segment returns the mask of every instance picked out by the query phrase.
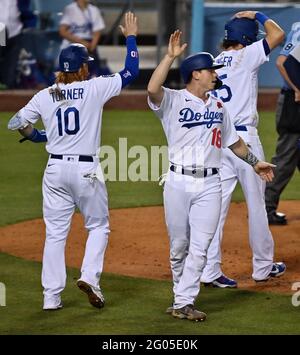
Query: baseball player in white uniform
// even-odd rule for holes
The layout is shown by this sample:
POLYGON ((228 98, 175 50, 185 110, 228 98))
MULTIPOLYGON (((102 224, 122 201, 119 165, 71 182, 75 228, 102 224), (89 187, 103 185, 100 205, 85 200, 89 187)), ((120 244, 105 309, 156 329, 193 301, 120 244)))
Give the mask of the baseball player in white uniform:
POLYGON ((104 306, 104 298, 99 284, 109 232, 108 209, 107 193, 100 165, 96 154, 100 141, 103 105, 112 97, 120 94, 121 89, 138 76, 138 54, 136 45, 137 25, 137 18, 130 12, 125 15, 125 25, 120 27, 126 39, 127 53, 124 69, 118 73, 107 77, 99 77, 87 81, 88 71, 87 62, 93 59, 89 56, 86 48, 81 44, 73 44, 61 51, 60 56, 60 70, 57 74, 56 84, 37 93, 24 108, 19 111, 9 122, 8 128, 13 130, 17 129, 30 140, 34 142, 47 141, 46 148, 49 154, 49 158, 43 180, 43 214, 46 227, 46 238, 44 250, 42 276, 42 283, 44 290, 44 310, 55 310, 62 307, 61 294, 66 285, 65 244, 76 205, 83 214, 88 235, 84 257, 81 270, 81 276, 77 283, 78 287, 87 294, 90 302, 93 306, 100 308, 104 306), (41 118, 47 134, 43 134, 32 126, 41 118))
MULTIPOLYGON (((257 131, 258 120, 257 105, 258 70, 261 65, 267 61, 270 51, 280 44, 284 37, 284 32, 276 23, 260 12, 250 11, 238 12, 225 26, 225 36, 223 44, 224 50, 215 60, 225 65, 217 71, 223 83, 220 89, 216 91, 216 96, 221 99, 228 111, 237 132, 243 139, 251 151, 260 159, 264 159, 264 152, 257 131), (264 25, 266 34, 265 38, 257 41, 258 27, 257 21, 264 25)), ((224 224, 231 200, 232 193, 238 180, 242 187, 248 208, 249 239, 253 254, 253 272, 252 276, 255 281, 264 281, 272 277, 282 276, 286 268, 284 263, 273 263, 274 249, 274 242, 268 224, 264 198, 265 182, 258 178, 249 165, 237 158, 230 149, 224 148, 222 152, 223 165, 220 171, 222 186, 222 206, 220 219, 216 233, 208 251, 207 264, 203 272, 201 281, 205 283, 211 283, 216 287, 237 287, 237 282, 223 275, 221 268, 221 243, 224 224)))
POLYGON ((248 149, 243 141, 238 135, 221 100, 209 95, 209 91, 213 90, 218 82, 215 69, 221 68, 224 64, 216 64, 211 54, 203 52, 187 57, 183 62, 180 69, 186 86, 184 90, 172 90, 162 86, 174 60, 184 52, 186 44, 180 45, 181 32, 177 30, 170 37, 167 53, 153 73, 148 85, 149 106, 160 119, 168 141, 170 166, 164 188, 164 201, 165 215, 170 241, 170 260, 173 278, 173 285, 174 301, 172 309, 172 315, 177 318, 198 321, 205 320, 206 314, 194 308, 195 301, 200 289, 200 278, 206 262, 207 250, 216 230, 219 219, 221 206, 221 185, 219 171, 221 164, 221 147, 229 146, 232 151, 249 164, 253 166, 256 172, 264 179, 271 180, 273 176, 272 165, 258 160, 248 149))

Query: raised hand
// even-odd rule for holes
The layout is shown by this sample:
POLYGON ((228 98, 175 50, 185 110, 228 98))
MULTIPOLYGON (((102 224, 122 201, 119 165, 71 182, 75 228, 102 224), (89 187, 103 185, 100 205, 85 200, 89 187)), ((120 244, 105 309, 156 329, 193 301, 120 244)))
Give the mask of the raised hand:
POLYGON ((170 58, 174 58, 179 56, 183 53, 187 46, 187 44, 185 43, 181 45, 180 43, 181 39, 182 32, 178 30, 175 30, 171 35, 169 41, 168 49, 168 53, 167 53, 170 58))
POLYGON ((125 15, 124 26, 120 25, 119 27, 121 30, 124 36, 127 37, 131 35, 132 35, 136 36, 138 31, 137 18, 132 12, 127 12, 125 15))
POLYGON ((242 11, 237 13, 233 16, 239 18, 244 18, 255 19, 255 14, 258 12, 256 11, 242 11))

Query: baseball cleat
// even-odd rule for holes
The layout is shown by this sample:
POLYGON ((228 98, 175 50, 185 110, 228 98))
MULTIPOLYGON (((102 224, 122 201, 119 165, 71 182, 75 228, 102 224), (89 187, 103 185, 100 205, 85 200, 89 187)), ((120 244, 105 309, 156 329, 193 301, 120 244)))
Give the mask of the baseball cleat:
POLYGON ((273 263, 272 269, 269 275, 271 277, 279 277, 285 273, 286 269, 286 265, 282 262, 275 262, 277 263, 273 263))
POLYGON ((204 283, 204 286, 212 286, 216 288, 237 288, 237 282, 234 280, 229 278, 224 275, 221 276, 215 280, 209 283, 204 283))
POLYGON ((277 212, 271 212, 273 213, 269 213, 267 217, 268 217, 268 221, 269 225, 287 225, 287 221, 286 217, 283 213, 277 212))
POLYGON ((176 318, 182 319, 186 319, 198 322, 199 321, 204 321, 206 318, 206 314, 203 312, 196 310, 194 306, 190 304, 178 309, 173 309, 172 316, 176 318))
POLYGON ((63 308, 63 304, 61 302, 59 305, 55 306, 54 305, 46 306, 43 307, 43 311, 56 311, 63 308))
POLYGON ((173 310, 173 306, 174 305, 170 306, 166 309, 165 313, 168 314, 172 314, 173 310))
POLYGON ((57 305, 45 305, 43 306, 43 310, 48 311, 53 311, 58 310, 63 308, 63 304, 61 303, 57 305))
POLYGON ((277 262, 273 263, 271 272, 269 274, 266 279, 261 280, 257 280, 253 279, 257 282, 262 282, 267 281, 272 277, 279 277, 283 275, 285 273, 286 269, 286 265, 282 262, 277 262))
POLYGON ((280 212, 275 212, 276 215, 280 218, 286 218, 286 215, 284 213, 280 212))
POLYGON ((62 308, 63 308, 63 304, 62 304, 60 296, 55 296, 49 297, 45 296, 44 299, 44 301, 43 310, 47 310, 51 311, 58 310, 62 308))
POLYGON ((91 305, 97 308, 103 308, 105 303, 105 300, 100 288, 97 288, 89 284, 82 280, 78 280, 77 283, 78 288, 87 294, 89 301, 91 305))

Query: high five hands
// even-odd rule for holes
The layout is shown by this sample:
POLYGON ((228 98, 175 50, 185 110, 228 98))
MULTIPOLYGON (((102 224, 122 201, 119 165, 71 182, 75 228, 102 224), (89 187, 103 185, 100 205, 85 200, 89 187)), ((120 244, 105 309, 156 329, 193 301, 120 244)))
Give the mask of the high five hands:
POLYGON ((187 43, 181 44, 180 45, 182 32, 179 30, 177 30, 173 32, 170 37, 168 47, 168 51, 167 55, 171 58, 175 58, 179 56, 183 53, 187 46, 187 43))
POLYGON ((127 37, 131 35, 137 36, 138 30, 137 18, 132 12, 128 12, 125 14, 124 25, 125 26, 120 25, 119 27, 121 30, 124 36, 127 37))

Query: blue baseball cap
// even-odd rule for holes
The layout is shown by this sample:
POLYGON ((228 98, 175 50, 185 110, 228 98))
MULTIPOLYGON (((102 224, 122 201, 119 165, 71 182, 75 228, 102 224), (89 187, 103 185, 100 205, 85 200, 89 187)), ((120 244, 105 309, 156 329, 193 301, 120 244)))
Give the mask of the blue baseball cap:
POLYGON ((62 50, 59 56, 59 70, 62 72, 76 72, 79 70, 83 63, 86 63, 95 59, 89 56, 87 48, 83 45, 79 43, 73 43, 67 47, 62 50))
POLYGON ((189 80, 193 71, 195 70, 210 69, 218 69, 223 67, 225 65, 218 63, 216 63, 214 58, 210 53, 206 52, 201 52, 191 55, 184 59, 180 67, 180 71, 184 81, 184 83, 188 83, 189 80))
POLYGON ((225 40, 236 41, 245 46, 249 45, 257 41, 258 29, 259 28, 257 20, 246 18, 238 18, 234 17, 225 24, 225 33, 224 38, 225 40))

